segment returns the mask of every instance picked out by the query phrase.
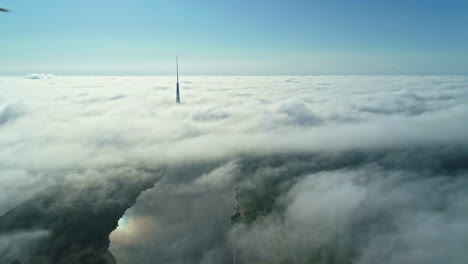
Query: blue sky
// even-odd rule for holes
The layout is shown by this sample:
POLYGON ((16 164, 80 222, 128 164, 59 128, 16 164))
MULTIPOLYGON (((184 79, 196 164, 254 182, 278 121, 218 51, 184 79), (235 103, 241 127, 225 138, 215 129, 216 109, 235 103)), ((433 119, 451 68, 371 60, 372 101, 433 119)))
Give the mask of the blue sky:
POLYGON ((182 74, 201 75, 366 74, 468 74, 468 0, 443 0, 341 0, 306 1, 298 0, 282 1, 268 0, 169 0, 42 0, 0 0, 0 7, 11 9, 11 13, 0 13, 0 75, 14 75, 35 72, 48 72, 65 75, 165 75, 173 73, 175 55, 180 55, 182 74))

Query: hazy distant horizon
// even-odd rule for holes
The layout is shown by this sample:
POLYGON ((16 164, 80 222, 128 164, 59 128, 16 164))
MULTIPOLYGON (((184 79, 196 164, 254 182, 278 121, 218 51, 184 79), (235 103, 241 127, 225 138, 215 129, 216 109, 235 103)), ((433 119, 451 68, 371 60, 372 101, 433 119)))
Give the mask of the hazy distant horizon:
MULTIPOLYGON (((412 71, 386 70, 381 70, 377 69, 373 71, 330 71, 324 70, 297 72, 299 71, 274 71, 272 72, 256 70, 236 71, 209 71, 197 70, 189 65, 186 65, 182 57, 179 67, 179 73, 183 76, 388 76, 453 76, 455 75, 464 76, 468 75, 468 67, 461 67, 456 71, 438 71, 416 70, 412 71)), ((0 69, 0 76, 19 76, 34 73, 50 73, 59 76, 171 76, 175 75, 175 62, 170 61, 162 66, 155 68, 154 72, 150 71, 111 71, 102 70, 86 71, 77 71, 51 70, 38 67, 37 69, 12 71, 7 71, 0 69)))
MULTIPOLYGON (((337 77, 342 76, 360 76, 364 77, 369 76, 393 76, 397 77, 412 76, 417 77, 415 76, 428 77, 432 76, 441 77, 447 76, 456 77, 464 77, 468 76, 468 73, 464 74, 269 74, 271 75, 265 74, 227 74, 223 75, 211 74, 200 74, 178 75, 182 79, 188 77, 280 77, 295 76, 299 77, 316 76, 318 77, 323 76, 337 77)), ((31 73, 17 74, 0 74, 0 77, 8 78, 9 77, 24 77, 30 74, 41 74, 45 73, 52 74, 56 77, 174 77, 175 79, 175 74, 172 75, 168 74, 98 74, 57 74, 49 72, 29 72, 31 73)))

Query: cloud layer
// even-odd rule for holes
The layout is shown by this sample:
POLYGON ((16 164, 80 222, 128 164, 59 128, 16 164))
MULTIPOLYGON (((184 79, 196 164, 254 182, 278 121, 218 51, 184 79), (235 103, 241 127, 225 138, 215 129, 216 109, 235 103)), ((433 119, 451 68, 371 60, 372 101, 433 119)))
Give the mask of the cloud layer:
MULTIPOLYGON (((301 77, 280 76, 276 77, 185 77, 181 84, 182 105, 175 105, 174 77, 59 77, 32 82, 22 78, 0 78, 0 86, 5 93, 0 99, 0 215, 33 197, 51 192, 52 188, 63 187, 72 204, 83 203, 97 206, 95 210, 106 210, 116 198, 133 192, 126 188, 116 196, 115 182, 145 190, 139 183, 150 178, 155 187, 144 192, 119 222, 119 228, 112 233, 110 249, 120 263, 231 263, 234 253, 241 263, 269 262, 274 263, 309 263, 315 260, 324 263, 458 263, 468 260, 468 256, 462 248, 468 236, 467 212, 468 196, 464 192, 468 184, 467 170, 468 150, 468 77, 431 77, 403 76, 394 77, 322 76, 301 77), (240 213, 239 220, 232 224, 230 218, 235 213, 234 206, 240 213)), ((49 231, 41 227, 11 235, 12 239, 41 237, 49 231)), ((0 241, 0 252, 14 252, 0 241)))
POLYGON ((48 73, 33 73, 25 76, 22 78, 29 79, 33 79, 31 80, 38 79, 52 79, 56 77, 52 74, 48 73))

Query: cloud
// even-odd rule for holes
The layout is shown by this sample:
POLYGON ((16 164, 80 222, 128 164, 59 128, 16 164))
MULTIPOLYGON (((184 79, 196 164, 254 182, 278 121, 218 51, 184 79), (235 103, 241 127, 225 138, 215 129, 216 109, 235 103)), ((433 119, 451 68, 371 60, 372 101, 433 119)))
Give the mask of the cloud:
MULTIPOLYGON (((277 77, 185 77, 183 83, 190 83, 190 90, 181 85, 182 104, 175 105, 174 90, 160 87, 174 87, 173 77, 60 77, 51 82, 31 82, 27 79, 1 78, 9 97, 0 99, 0 212, 5 215, 0 218, 0 232, 21 232, 27 226, 55 234, 66 250, 60 251, 65 262, 67 256, 93 251, 96 258, 108 258, 107 246, 120 263, 231 263, 234 250, 239 261, 308 263, 315 261, 334 263, 441 263, 455 263, 468 257, 460 247, 466 243, 466 202, 468 143, 468 94, 466 77, 375 76, 371 77, 345 76, 277 77), (38 215, 37 220, 11 225, 19 217, 26 214, 33 204, 38 215), (93 247, 88 247, 82 238, 94 239, 93 247), (54 219, 63 219, 66 229, 54 219), (69 238, 78 238, 75 248, 69 238), (75 224, 86 228, 72 229, 75 224)), ((8 248, 9 254, 19 254, 8 248)), ((48 241, 47 246, 58 245, 48 241)))
POLYGON ((32 231, 24 231, 14 232, 3 234, 0 238, 0 261, 3 263, 14 263, 15 260, 17 260, 17 256, 22 256, 18 259, 21 261, 26 261, 34 257, 34 252, 39 248, 41 243, 50 235, 48 231, 44 230, 36 230, 32 231))
POLYGON ((11 103, 7 105, 6 105, 0 113, 0 125, 10 122, 20 117, 26 113, 26 106, 20 103, 11 103))
POLYGON ((22 78, 29 79, 53 79, 56 77, 52 74, 48 73, 33 73, 25 76, 22 78))
POLYGON ((354 170, 347 169, 335 170, 308 175, 292 187, 283 200, 284 212, 280 216, 272 214, 261 222, 249 227, 239 226, 231 233, 231 237, 238 249, 239 258, 254 260, 289 261, 296 263, 309 263, 313 261, 336 263, 342 263, 352 260, 356 263, 437 263, 443 259, 452 264, 468 258, 458 246, 466 242, 466 224, 462 223, 466 216, 463 212, 466 208, 454 199, 459 199, 467 183, 466 174, 455 180, 445 176, 422 177, 411 171, 397 171, 365 166, 354 170))
POLYGON ((285 122, 290 123, 294 125, 317 125, 321 123, 320 118, 313 114, 311 110, 308 108, 304 102, 298 99, 291 99, 280 102, 277 111, 277 113, 284 116, 285 122))
POLYGON ((202 109, 197 112, 193 115, 193 119, 196 121, 214 121, 229 118, 230 114, 218 108, 213 108, 215 109, 202 109))

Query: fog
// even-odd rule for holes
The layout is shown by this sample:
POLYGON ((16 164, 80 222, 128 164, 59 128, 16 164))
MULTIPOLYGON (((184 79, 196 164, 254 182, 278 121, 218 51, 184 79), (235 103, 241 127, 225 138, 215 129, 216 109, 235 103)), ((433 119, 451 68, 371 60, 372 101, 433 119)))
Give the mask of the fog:
MULTIPOLYGON (((31 264, 38 246, 57 237, 75 236, 76 228, 104 221, 102 234, 97 235, 100 253, 109 246, 118 263, 232 263, 234 258, 240 263, 465 263, 468 259, 464 246, 468 241, 468 132, 468 78, 456 76, 353 76, 181 77, 181 105, 175 104, 174 77, 55 77, 49 74, 32 74, 24 78, 0 77, 0 216, 0 253, 6 261, 20 260, 31 264), (28 204, 49 200, 33 208, 41 217, 34 223, 12 225, 16 219, 27 219, 28 204), (81 223, 72 215, 81 210, 94 213, 81 223), (119 225, 110 236, 110 245, 106 240, 115 223, 119 225)), ((95 229, 84 229, 76 243, 83 245, 86 236, 94 236, 95 229)))

